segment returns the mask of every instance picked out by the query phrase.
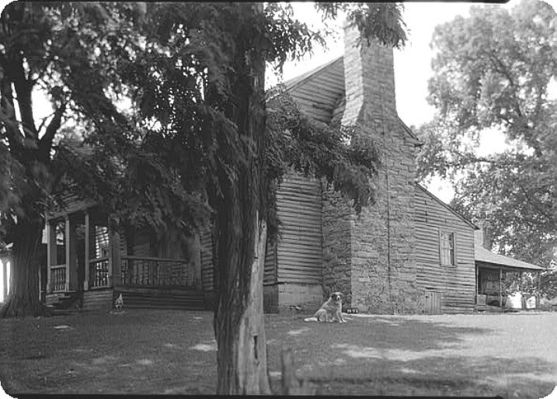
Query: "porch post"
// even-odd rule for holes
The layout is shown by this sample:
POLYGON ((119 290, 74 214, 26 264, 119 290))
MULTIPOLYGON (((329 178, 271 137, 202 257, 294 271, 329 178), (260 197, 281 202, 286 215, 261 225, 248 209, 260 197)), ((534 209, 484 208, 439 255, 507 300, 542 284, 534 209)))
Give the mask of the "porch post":
POLYGON ((90 216, 88 211, 86 209, 84 217, 85 233, 84 241, 85 239, 84 248, 84 253, 85 251, 84 258, 84 286, 83 288, 86 292, 89 288, 89 274, 90 274, 89 270, 90 264, 89 265, 90 258, 89 260, 90 254, 90 216))
POLYGON ((70 235, 71 231, 70 220, 68 213, 65 216, 65 264, 66 274, 65 287, 65 291, 69 291, 70 285, 70 258, 71 254, 70 243, 70 235))
POLYGON ((121 286, 121 265, 120 236, 118 230, 111 227, 110 229, 111 255, 111 263, 108 264, 112 266, 111 274, 112 278, 112 287, 121 286))
POLYGON ((503 307, 502 300, 502 268, 499 268, 499 301, 500 307, 503 307))
POLYGON ((69 218, 70 224, 69 246, 70 254, 68 265, 69 271, 69 289, 73 291, 79 289, 78 284, 78 271, 77 248, 77 233, 76 229, 78 221, 75 219, 80 215, 75 214, 69 218))
POLYGON ((109 287, 113 287, 113 253, 114 255, 113 244, 112 229, 110 226, 110 220, 108 220, 108 241, 109 239, 108 246, 108 280, 109 278, 108 285, 109 287))
POLYGON ((46 224, 47 232, 47 277, 46 290, 47 294, 52 292, 51 271, 51 267, 56 264, 57 258, 56 228, 54 222, 48 220, 46 224))
POLYGON ((478 304, 479 286, 479 268, 477 264, 475 264, 475 301, 476 305, 478 304))

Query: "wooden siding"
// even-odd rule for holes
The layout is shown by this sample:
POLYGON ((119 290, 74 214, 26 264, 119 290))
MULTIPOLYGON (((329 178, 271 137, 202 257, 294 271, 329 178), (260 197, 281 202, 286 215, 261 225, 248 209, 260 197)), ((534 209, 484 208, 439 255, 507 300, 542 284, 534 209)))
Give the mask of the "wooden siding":
POLYGON ((268 239, 266 249, 264 269, 264 282, 263 280, 264 285, 271 285, 276 284, 277 280, 277 260, 276 243, 271 244, 268 239))
POLYGON ((416 232, 416 242, 415 251, 417 267, 417 283, 423 290, 438 292, 441 296, 441 310, 446 313, 454 312, 471 311, 474 305, 475 287, 474 230, 471 225, 442 205, 434 198, 419 187, 415 192, 415 203, 414 216, 416 232), (454 232, 455 236, 455 252, 456 266, 440 265, 440 244, 439 239, 440 231, 454 232))
POLYGON ((344 95, 344 70, 343 59, 339 58, 325 68, 317 72, 313 75, 296 84, 288 90, 290 94, 304 113, 316 120, 328 124, 331 120, 335 108, 338 104, 339 99, 344 95))
MULTIPOLYGON (((209 230, 205 230, 200 234, 201 266, 201 275, 203 291, 210 292, 214 291, 214 283, 213 248, 213 243, 211 234, 209 230)), ((269 285, 276 284, 277 280, 276 265, 276 244, 267 244, 264 268, 264 284, 269 285)))
POLYGON ((292 173, 286 176, 277 193, 277 205, 278 217, 282 224, 280 229, 281 233, 277 247, 278 283, 322 284, 322 233, 321 200, 321 186, 319 180, 306 178, 301 175, 292 173))
POLYGON ((201 263, 201 275, 202 285, 203 291, 208 292, 214 291, 214 277, 213 254, 213 241, 210 229, 208 229, 200 232, 201 263))
POLYGON ((83 310, 108 310, 112 309, 113 291, 112 287, 109 289, 104 289, 85 291, 83 299, 83 310))

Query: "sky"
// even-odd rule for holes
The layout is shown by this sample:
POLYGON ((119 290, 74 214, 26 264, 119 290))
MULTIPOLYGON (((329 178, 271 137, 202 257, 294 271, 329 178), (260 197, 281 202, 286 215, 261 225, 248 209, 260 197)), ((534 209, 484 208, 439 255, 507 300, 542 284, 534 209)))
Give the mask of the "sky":
MULTIPOLYGON (((462 2, 417 2, 404 4, 403 18, 408 30, 408 42, 402 50, 395 49, 394 56, 396 98, 398 115, 409 126, 418 126, 432 119, 434 114, 434 109, 426 101, 428 80, 432 75, 431 65, 432 55, 430 44, 435 26, 452 20, 458 15, 467 16, 472 3, 462 2)), ((342 37, 339 33, 336 38, 331 38, 328 43, 328 49, 315 50, 313 55, 299 62, 292 62, 286 65, 283 72, 283 77, 285 81, 316 67, 343 54, 342 37)), ((293 2, 296 15, 306 23, 319 25, 320 19, 311 3, 293 2)), ((449 202, 455 193, 447 182, 435 177, 427 188, 445 202, 449 202)), ((505 147, 504 138, 501 132, 484 136, 480 149, 484 154, 500 150, 505 147)), ((520 0, 512 0, 500 7, 513 8, 520 0)), ((557 11, 557 0, 546 0, 553 8, 557 11)), ((335 25, 341 32, 341 22, 335 25)))

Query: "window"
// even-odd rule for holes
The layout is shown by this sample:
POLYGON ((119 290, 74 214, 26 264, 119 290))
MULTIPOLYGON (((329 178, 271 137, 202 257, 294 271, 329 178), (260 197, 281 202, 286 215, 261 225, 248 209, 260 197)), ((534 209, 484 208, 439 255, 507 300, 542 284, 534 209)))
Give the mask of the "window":
POLYGON ((440 257, 441 265, 456 265, 455 258, 455 233, 441 232, 440 235, 440 257))

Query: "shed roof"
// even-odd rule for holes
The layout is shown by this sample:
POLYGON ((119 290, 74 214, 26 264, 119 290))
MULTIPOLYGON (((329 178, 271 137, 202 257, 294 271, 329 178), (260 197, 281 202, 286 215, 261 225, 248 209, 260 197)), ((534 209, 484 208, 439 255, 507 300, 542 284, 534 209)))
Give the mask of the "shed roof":
POLYGON ((494 253, 487 249, 483 247, 480 232, 476 232, 475 237, 475 258, 476 262, 482 262, 492 264, 497 266, 501 266, 509 268, 522 269, 536 271, 541 271, 546 270, 539 266, 529 263, 525 262, 506 256, 494 253))

